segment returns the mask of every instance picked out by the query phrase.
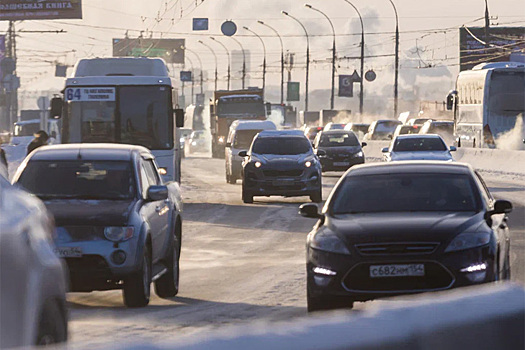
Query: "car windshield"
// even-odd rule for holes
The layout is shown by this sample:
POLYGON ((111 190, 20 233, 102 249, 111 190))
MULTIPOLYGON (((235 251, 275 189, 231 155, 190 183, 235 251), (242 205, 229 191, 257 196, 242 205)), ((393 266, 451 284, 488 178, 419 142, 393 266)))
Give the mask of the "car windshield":
POLYGON ((240 130, 236 131, 235 136, 233 142, 233 146, 234 148, 243 149, 248 149, 252 143, 253 139, 258 133, 262 131, 263 130, 240 130))
POLYGON ((394 132, 396 128, 400 123, 395 121, 385 121, 381 122, 378 122, 376 125, 375 132, 378 133, 392 133, 394 132))
POLYGON ((30 161, 19 178, 18 183, 28 191, 43 199, 53 199, 57 198, 64 199, 132 199, 135 192, 135 182, 133 178, 130 163, 122 161, 90 161, 76 160, 74 161, 30 161))
POLYGON ((414 137, 410 138, 396 138, 393 149, 394 152, 406 152, 429 151, 446 151, 447 147, 440 138, 436 137, 414 137))
POLYGON ((347 133, 329 134, 323 133, 320 139, 319 146, 324 147, 330 147, 353 146, 358 146, 359 142, 355 134, 351 133, 347 133))
POLYGON ((14 132, 14 136, 32 136, 40 130, 40 124, 38 123, 30 123, 28 124, 19 124, 15 125, 14 132))
POLYGON ((338 189, 333 200, 332 211, 334 215, 358 213, 387 212, 395 212, 444 211, 451 212, 478 211, 479 206, 473 183, 467 175, 447 174, 393 174, 383 175, 350 176, 345 179, 338 189))
POLYGON ((305 138, 301 137, 266 137, 262 138, 258 138, 254 141, 252 149, 252 153, 261 154, 288 155, 295 155, 307 153, 311 150, 311 145, 309 141, 305 138))

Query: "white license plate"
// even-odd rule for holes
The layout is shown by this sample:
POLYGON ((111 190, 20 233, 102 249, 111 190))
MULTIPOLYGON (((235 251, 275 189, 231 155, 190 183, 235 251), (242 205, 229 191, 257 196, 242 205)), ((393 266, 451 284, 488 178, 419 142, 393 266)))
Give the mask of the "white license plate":
POLYGON ((351 164, 348 162, 334 162, 333 165, 336 166, 348 166, 351 164))
POLYGON ((82 249, 79 247, 56 247, 54 251, 56 255, 60 258, 78 258, 82 257, 82 249))
POLYGON ((424 276, 425 274, 424 264, 393 264, 389 265, 374 265, 370 266, 370 277, 373 278, 394 277, 405 276, 424 276))
POLYGON ((289 186, 294 185, 294 181, 292 180, 275 180, 271 183, 273 183, 273 186, 289 186))

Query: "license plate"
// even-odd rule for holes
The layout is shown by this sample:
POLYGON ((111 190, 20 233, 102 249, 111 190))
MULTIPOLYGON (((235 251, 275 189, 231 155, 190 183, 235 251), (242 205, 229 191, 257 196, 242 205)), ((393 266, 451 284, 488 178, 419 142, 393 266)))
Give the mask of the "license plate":
POLYGON ((60 258, 78 258, 82 257, 82 249, 79 247, 56 247, 54 251, 56 255, 60 258))
POLYGON ((348 162, 334 162, 333 165, 336 166, 348 166, 351 164, 348 162))
POLYGON ((408 276, 424 276, 425 274, 424 264, 395 264, 390 265, 374 265, 370 266, 370 277, 373 278, 391 277, 408 276))
POLYGON ((294 181, 292 180, 275 180, 272 182, 273 186, 290 186, 294 184, 294 181))

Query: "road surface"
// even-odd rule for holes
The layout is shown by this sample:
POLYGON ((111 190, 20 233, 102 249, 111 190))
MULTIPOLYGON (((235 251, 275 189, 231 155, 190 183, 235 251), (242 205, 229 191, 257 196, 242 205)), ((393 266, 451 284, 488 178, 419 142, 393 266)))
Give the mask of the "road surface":
MULTIPOLYGON (((199 332, 201 336, 211 329, 257 321, 272 322, 307 316, 305 290, 305 238, 315 221, 298 215, 298 205, 308 201, 307 197, 288 198, 274 197, 256 197, 253 205, 242 204, 240 180, 237 185, 227 185, 224 174, 224 161, 201 154, 183 160, 183 193, 185 201, 181 261, 180 294, 170 300, 161 299, 153 295, 149 306, 141 309, 124 308, 120 291, 84 293, 73 293, 68 296, 70 311, 70 344, 88 348, 102 344, 124 344, 142 342, 168 342, 181 336, 199 332)), ((515 209, 510 218, 512 249, 512 279, 525 284, 525 181, 521 179, 506 180, 492 175, 485 179, 496 197, 514 201, 515 209)), ((341 173, 329 173, 323 180, 325 200, 341 173)), ((355 313, 372 302, 356 304, 355 313)))

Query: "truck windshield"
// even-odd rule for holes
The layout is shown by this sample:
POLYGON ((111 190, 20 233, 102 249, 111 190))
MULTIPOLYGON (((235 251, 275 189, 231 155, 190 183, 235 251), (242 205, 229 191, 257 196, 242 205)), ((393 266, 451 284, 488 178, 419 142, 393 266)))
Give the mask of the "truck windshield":
POLYGON ((33 161, 29 162, 17 182, 30 192, 43 199, 113 199, 129 199, 133 198, 135 191, 134 183, 130 163, 122 161, 88 161, 77 160, 73 161, 33 161))
POLYGON ((32 136, 37 132, 40 130, 40 124, 38 123, 32 123, 28 124, 19 124, 15 125, 14 134, 14 136, 32 136))
POLYGON ((165 86, 123 86, 118 89, 118 107, 116 101, 74 101, 68 103, 69 125, 68 129, 69 133, 68 142, 83 142, 87 143, 108 142, 142 145, 152 150, 167 149, 173 149, 173 117, 170 113, 170 88, 165 86))

